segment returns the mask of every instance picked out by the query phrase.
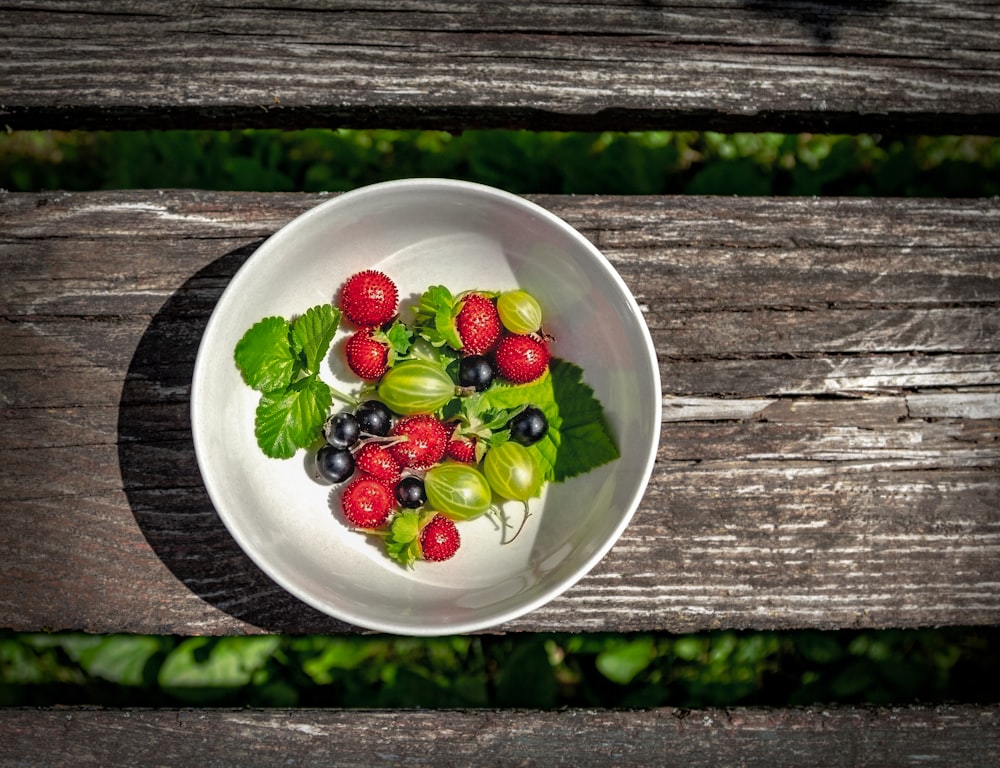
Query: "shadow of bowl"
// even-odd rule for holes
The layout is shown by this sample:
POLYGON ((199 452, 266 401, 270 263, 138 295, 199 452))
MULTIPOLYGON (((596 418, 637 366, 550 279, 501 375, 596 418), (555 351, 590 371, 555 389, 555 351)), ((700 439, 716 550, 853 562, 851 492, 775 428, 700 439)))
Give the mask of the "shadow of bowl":
MULTIPOLYGON (((247 258, 260 245, 259 241, 223 255, 190 277, 152 318, 131 359, 120 399, 118 422, 118 456, 123 486, 136 521, 150 546, 174 575, 198 597, 237 620, 269 633, 336 633, 354 629, 299 601, 269 578, 243 552, 219 518, 203 484, 195 456, 190 423, 190 383, 200 340, 212 311, 228 282, 247 258)), ((182 615, 165 623, 164 632, 187 634, 193 629, 182 615)))

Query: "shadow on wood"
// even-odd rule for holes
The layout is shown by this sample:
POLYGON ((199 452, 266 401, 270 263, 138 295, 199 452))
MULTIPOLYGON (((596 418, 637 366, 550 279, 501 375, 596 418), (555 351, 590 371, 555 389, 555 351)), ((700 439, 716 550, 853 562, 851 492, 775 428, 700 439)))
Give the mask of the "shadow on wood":
POLYGON ((290 626, 328 632, 343 631, 349 627, 298 601, 264 574, 239 547, 217 515, 200 477, 191 435, 189 398, 191 379, 200 340, 216 302, 233 275, 259 243, 227 253, 190 277, 152 318, 131 360, 119 403, 118 432, 118 456, 124 489, 136 521, 147 541, 171 572, 200 598, 236 618, 268 632, 280 632, 290 626), (176 481, 178 477, 189 478, 188 484, 176 481))
POLYGON ((792 19, 808 31, 815 40, 822 43, 831 42, 837 35, 837 26, 847 16, 861 12, 866 16, 876 13, 885 13, 893 4, 892 0, 825 0, 806 2, 799 0, 745 0, 744 5, 749 10, 783 18, 792 19))

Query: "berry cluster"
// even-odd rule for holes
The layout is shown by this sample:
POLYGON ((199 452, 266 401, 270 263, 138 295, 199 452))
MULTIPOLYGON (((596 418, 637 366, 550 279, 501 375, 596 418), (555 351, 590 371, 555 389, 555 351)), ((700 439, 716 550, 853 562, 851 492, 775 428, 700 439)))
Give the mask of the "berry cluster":
POLYGON ((355 328, 343 348, 348 368, 364 382, 360 398, 335 393, 352 404, 352 408, 332 414, 323 426, 324 444, 315 452, 315 473, 320 481, 345 485, 340 493, 340 512, 352 526, 383 537, 388 555, 407 566, 417 559, 440 562, 453 557, 462 542, 456 523, 486 514, 498 514, 506 530, 506 519, 493 502, 495 496, 522 502, 528 518, 527 500, 539 493, 543 477, 526 447, 540 441, 549 431, 543 410, 527 404, 496 416, 491 424, 456 407, 445 417, 446 405, 489 391, 496 381, 515 386, 537 381, 549 370, 549 339, 541 330, 542 312, 536 300, 522 289, 495 294, 477 290, 454 296, 443 286, 432 286, 421 298, 414 322, 406 325, 398 316, 399 291, 391 279, 380 271, 366 270, 352 275, 341 288, 338 307, 355 328))

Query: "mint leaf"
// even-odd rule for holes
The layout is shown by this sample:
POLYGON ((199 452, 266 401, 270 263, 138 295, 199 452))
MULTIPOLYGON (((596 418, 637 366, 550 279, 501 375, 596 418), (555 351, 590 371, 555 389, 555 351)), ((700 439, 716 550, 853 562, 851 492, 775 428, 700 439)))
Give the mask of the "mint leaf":
POLYGON ((619 458, 620 454, 606 419, 602 405, 595 395, 593 389, 582 380, 583 372, 580 367, 563 360, 556 359, 550 362, 550 369, 553 397, 557 405, 561 423, 558 429, 558 440, 554 465, 554 480, 561 481, 592 469, 619 458))
POLYGON ((315 440, 321 429, 332 402, 332 394, 329 386, 315 375, 296 381, 286 389, 263 394, 256 410, 255 429, 258 445, 267 456, 274 458, 291 458, 298 448, 307 447, 315 440))
POLYGON ((264 392, 280 389, 288 386, 298 370, 298 360, 289 342, 290 324, 282 317, 268 317, 259 321, 248 330, 236 345, 234 357, 243 379, 251 388, 264 392))
POLYGON ((293 322, 291 340, 304 359, 304 369, 311 374, 318 372, 336 332, 340 319, 341 311, 328 304, 313 306, 293 322))
POLYGON ((533 405, 543 412, 549 425, 546 435, 528 449, 536 460, 545 480, 560 482, 618 458, 619 452, 607 425, 602 405, 595 396, 592 388, 582 381, 583 371, 579 366, 558 358, 551 358, 548 373, 534 382, 525 385, 497 384, 477 397, 482 398, 473 406, 482 412, 493 411, 515 411, 526 405, 533 405))
POLYGON ((421 297, 415 310, 415 323, 418 334, 435 346, 447 345, 458 351, 463 345, 455 326, 455 319, 458 311, 457 300, 446 286, 436 285, 428 288, 421 297))
POLYGON ((407 355, 410 351, 413 341, 413 334, 408 327, 397 318, 384 333, 385 340, 389 346, 388 364, 391 366, 400 358, 407 355))
POLYGON ((391 558, 405 567, 410 567, 421 555, 419 536, 421 517, 419 513, 411 510, 400 513, 392 521, 388 534, 385 538, 385 544, 387 553, 391 558))
POLYGON ((319 433, 332 402, 332 389, 318 378, 318 373, 339 325, 341 311, 329 304, 313 306, 292 323, 281 317, 267 317, 252 326, 235 346, 234 357, 244 381, 253 388, 263 393, 256 409, 255 432, 258 444, 266 455, 273 458, 291 458, 297 449, 309 446, 319 433))

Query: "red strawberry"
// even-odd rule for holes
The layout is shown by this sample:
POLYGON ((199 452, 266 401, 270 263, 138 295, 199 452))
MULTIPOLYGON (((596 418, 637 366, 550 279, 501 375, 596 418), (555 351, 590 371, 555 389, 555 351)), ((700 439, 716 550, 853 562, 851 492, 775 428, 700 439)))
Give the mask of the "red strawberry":
POLYGON ((355 374, 364 380, 376 380, 386 373, 389 349, 386 344, 374 337, 378 330, 373 328, 365 328, 353 334, 345 346, 345 354, 348 365, 355 374))
POLYGON ((462 306, 455 320, 455 326, 463 345, 463 353, 470 355, 484 355, 494 348, 501 334, 501 324, 498 312, 492 300, 478 293, 472 293, 464 296, 462 306))
POLYGON ((392 487, 400 480, 400 465, 387 448, 381 445, 368 442, 355 454, 355 469, 360 471, 392 487))
POLYGON ((454 522, 441 514, 437 514, 422 528, 419 539, 423 560, 439 562, 450 559, 458 550, 461 542, 459 532, 454 522))
POLYGON ((510 334, 502 338, 496 349, 495 356, 498 370, 501 376, 517 384, 529 383, 541 377, 546 371, 550 356, 546 342, 534 336, 510 334))
POLYGON ((440 461, 444 456, 449 436, 449 430, 434 416, 427 414, 418 414, 405 417, 396 422, 390 432, 390 436, 407 438, 390 444, 389 449, 402 468, 425 469, 440 461))
POLYGON ((344 490, 341 497, 341 508, 346 519, 354 525, 361 528, 378 528, 386 523, 395 505, 394 493, 382 482, 368 475, 360 474, 344 490))
POLYGON ((464 463, 476 463, 476 445, 470 440, 463 438, 454 438, 448 444, 446 450, 446 455, 453 460, 464 463))
POLYGON ((340 299, 340 307, 349 320, 361 327, 380 326, 393 318, 397 312, 398 289, 389 277, 377 270, 364 270, 351 276, 342 287, 340 299))

